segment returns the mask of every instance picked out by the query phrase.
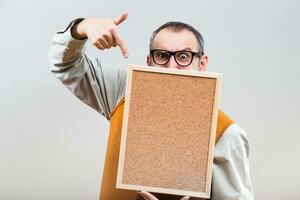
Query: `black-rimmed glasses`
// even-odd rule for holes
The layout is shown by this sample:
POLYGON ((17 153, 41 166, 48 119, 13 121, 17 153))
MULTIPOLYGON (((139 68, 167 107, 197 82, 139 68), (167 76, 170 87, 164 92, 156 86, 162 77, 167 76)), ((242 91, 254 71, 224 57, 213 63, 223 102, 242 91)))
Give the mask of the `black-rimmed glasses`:
POLYGON ((166 50, 158 49, 152 49, 154 50, 150 50, 150 55, 152 56, 154 63, 156 63, 158 65, 166 65, 169 61, 172 55, 174 58, 176 62, 179 66, 185 67, 191 64, 193 60, 194 56, 200 57, 204 54, 201 52, 195 52, 187 50, 176 51, 172 52, 166 50))

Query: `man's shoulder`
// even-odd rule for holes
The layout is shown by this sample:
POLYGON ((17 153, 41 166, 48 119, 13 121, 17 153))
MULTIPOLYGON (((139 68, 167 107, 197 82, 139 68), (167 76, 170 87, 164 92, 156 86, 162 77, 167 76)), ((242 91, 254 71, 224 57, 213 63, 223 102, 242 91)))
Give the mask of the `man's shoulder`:
POLYGON ((218 129, 220 129, 216 131, 222 132, 222 136, 220 140, 224 140, 227 142, 229 142, 230 146, 234 147, 241 144, 242 141, 248 143, 248 139, 245 130, 240 127, 232 118, 228 116, 228 114, 221 110, 219 110, 218 119, 218 129))
POLYGON ((229 142, 231 147, 234 148, 242 144, 248 143, 248 138, 246 133, 245 130, 240 127, 237 123, 234 123, 228 127, 225 131, 223 135, 226 141, 227 140, 229 142))
POLYGON ((220 139, 216 146, 215 151, 215 158, 219 158, 218 157, 223 159, 227 157, 231 157, 229 156, 234 152, 242 150, 246 152, 246 153, 248 157, 249 151, 249 141, 246 133, 245 130, 240 127, 237 123, 233 123, 224 131, 223 135, 220 139))

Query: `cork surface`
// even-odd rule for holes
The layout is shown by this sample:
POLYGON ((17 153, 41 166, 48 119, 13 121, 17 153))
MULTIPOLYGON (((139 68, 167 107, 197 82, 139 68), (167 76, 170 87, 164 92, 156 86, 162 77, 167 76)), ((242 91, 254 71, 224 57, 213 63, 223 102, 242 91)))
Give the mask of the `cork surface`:
POLYGON ((122 182, 124 184, 154 187, 178 190, 201 192, 205 191, 207 173, 209 149, 211 127, 216 84, 216 79, 212 78, 160 73, 137 71, 132 71, 132 77, 126 136, 125 151, 123 167, 122 182))

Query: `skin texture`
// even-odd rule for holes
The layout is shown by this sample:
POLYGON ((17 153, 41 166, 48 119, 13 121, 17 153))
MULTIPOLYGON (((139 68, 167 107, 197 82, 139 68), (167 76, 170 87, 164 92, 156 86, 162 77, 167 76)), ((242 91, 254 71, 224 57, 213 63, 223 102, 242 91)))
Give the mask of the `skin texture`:
MULTIPOLYGON (((88 38, 91 42, 97 49, 102 50, 109 49, 113 47, 119 47, 121 51, 124 58, 128 58, 129 54, 128 49, 125 43, 121 37, 118 32, 118 26, 122 23, 127 19, 128 15, 127 13, 122 13, 119 17, 112 19, 113 18, 104 19, 97 17, 90 17, 86 18, 71 29, 71 33, 74 38, 80 40, 88 38)), ((191 31, 185 29, 179 32, 175 32, 167 28, 160 31, 155 37, 153 45, 154 49, 161 49, 169 51, 189 50, 194 52, 198 51, 197 39, 191 31)), ((206 71, 208 63, 208 57, 205 53, 201 58, 198 57, 194 57, 193 62, 189 66, 183 67, 179 66, 176 62, 173 55, 165 66, 155 64, 152 57, 149 55, 147 55, 146 60, 148 66, 190 70, 195 70, 206 71)), ((159 200, 153 195, 145 191, 136 192, 140 195, 146 200, 159 200)), ((190 198, 187 196, 180 199, 181 200, 187 200, 190 198)))

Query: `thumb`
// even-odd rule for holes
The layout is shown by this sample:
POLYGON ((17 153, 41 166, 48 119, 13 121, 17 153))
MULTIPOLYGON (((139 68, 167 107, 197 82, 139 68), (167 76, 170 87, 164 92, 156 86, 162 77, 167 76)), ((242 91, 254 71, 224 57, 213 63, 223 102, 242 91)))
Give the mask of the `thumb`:
POLYGON ((181 199, 182 200, 189 200, 191 198, 188 196, 186 196, 181 199))
POLYGON ((145 200, 160 200, 158 199, 153 195, 148 192, 144 191, 140 191, 142 192, 137 192, 138 194, 142 196, 145 200))
POLYGON ((126 12, 122 14, 118 17, 114 19, 115 26, 116 25, 118 25, 127 19, 128 15, 128 13, 126 12))

